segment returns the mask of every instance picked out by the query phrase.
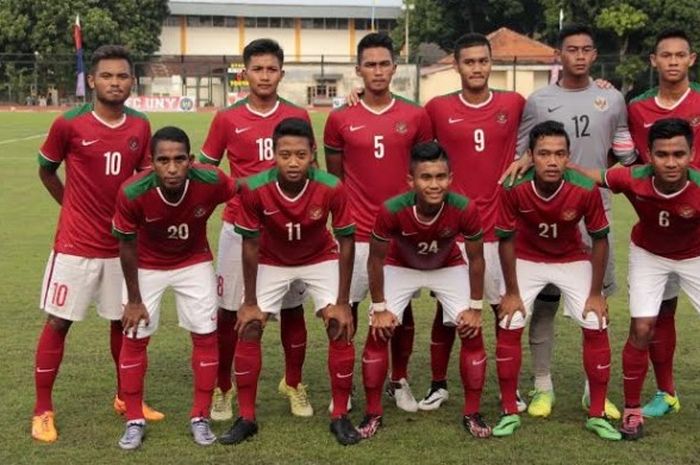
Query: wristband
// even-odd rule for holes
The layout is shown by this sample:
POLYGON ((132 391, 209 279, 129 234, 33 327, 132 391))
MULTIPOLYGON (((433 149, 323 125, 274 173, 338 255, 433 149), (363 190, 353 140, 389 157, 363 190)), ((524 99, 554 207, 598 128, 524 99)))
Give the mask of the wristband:
POLYGON ((469 308, 479 310, 483 309, 483 299, 476 300, 472 299, 470 299, 469 308))
POLYGON ((379 312, 383 312, 387 310, 386 300, 381 302, 372 302, 371 306, 370 307, 370 312, 372 313, 379 312))

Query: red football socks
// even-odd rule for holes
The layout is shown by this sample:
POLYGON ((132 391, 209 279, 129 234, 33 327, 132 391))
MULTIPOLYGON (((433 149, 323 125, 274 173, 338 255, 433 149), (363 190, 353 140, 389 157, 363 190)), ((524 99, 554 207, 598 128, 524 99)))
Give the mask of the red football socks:
POLYGON ((456 331, 454 327, 446 326, 443 323, 443 313, 441 305, 438 303, 431 333, 430 354, 431 360, 432 382, 447 380, 447 373, 450 355, 455 338, 456 331))
POLYGON ((218 343, 219 361, 217 377, 217 386, 224 392, 230 391, 232 384, 232 366, 238 335, 234 328, 236 323, 236 312, 226 310, 221 308, 218 310, 217 323, 217 337, 218 343))
POLYGON ((521 337, 523 332, 523 328, 515 329, 505 329, 501 328, 498 332, 496 347, 496 360, 501 396, 501 401, 502 409, 504 414, 518 414, 516 394, 522 358, 521 337))
POLYGON ((255 404, 257 392, 257 386, 262 364, 261 344, 260 341, 248 341, 240 340, 237 344, 234 359, 235 369, 234 371, 238 392, 237 396, 239 409, 239 415, 246 420, 255 421, 255 404))
POLYGON ((658 390, 675 396, 675 389, 673 375, 673 364, 676 345, 675 311, 661 311, 658 316, 656 321, 653 338, 649 345, 649 357, 652 363, 654 369, 658 390))
POLYGON ((366 413, 373 415, 382 415, 383 412, 381 399, 383 387, 388 368, 388 341, 383 341, 377 338, 372 337, 370 327, 366 340, 362 358, 362 370, 366 401, 366 413))
POLYGON ((633 346, 628 339, 623 349, 622 357, 623 379, 623 385, 625 400, 625 407, 632 408, 638 408, 641 404, 641 393, 648 368, 648 350, 639 349, 633 346))
POLYGON ((461 339, 462 343, 460 354, 460 373, 464 390, 464 406, 463 415, 470 415, 479 412, 481 396, 485 380, 487 356, 484 347, 483 338, 480 330, 476 337, 470 339, 466 338, 461 339))
POLYGON ((123 326, 120 320, 112 320, 110 323, 110 350, 115 366, 117 381, 117 394, 120 399, 122 398, 119 364, 119 359, 121 351, 123 336, 123 326))
POLYGON ((408 378, 408 365, 412 351, 414 340, 415 330, 412 307, 410 303, 404 312, 402 324, 397 326, 394 331, 391 341, 391 381, 398 381, 403 378, 408 378))
POLYGON ((63 356, 64 351, 65 339, 67 332, 57 331, 47 322, 44 326, 38 342, 35 357, 35 380, 36 400, 34 410, 34 415, 40 415, 47 411, 53 410, 52 399, 52 390, 63 356))
POLYGON ((607 330, 595 330, 583 328, 583 362, 589 383, 590 389, 590 397, 589 416, 602 417, 605 411, 605 401, 610 375, 611 353, 607 330))
POLYGON ((328 370, 331 381, 331 391, 333 402, 333 411, 330 417, 335 418, 347 414, 347 402, 352 390, 352 384, 355 356, 355 351, 353 343, 342 340, 337 341, 329 341, 328 358, 328 370))
POLYGON ((127 420, 138 420, 144 418, 142 405, 143 401, 144 379, 148 363, 147 347, 151 338, 135 339, 124 336, 120 356, 120 375, 122 387, 122 399, 126 404, 126 416, 127 420))
POLYGON ((191 333, 192 344, 192 355, 191 360, 194 382, 194 392, 192 409, 190 413, 190 418, 201 417, 208 418, 211 404, 212 395, 216 382, 218 366, 218 358, 217 335, 215 331, 211 333, 202 335, 191 333))
POLYGON ((282 345, 284 350, 285 364, 285 381, 288 386, 296 388, 302 379, 302 371, 306 353, 307 335, 307 331, 302 306, 292 309, 284 309, 281 313, 281 321, 280 328, 282 345))

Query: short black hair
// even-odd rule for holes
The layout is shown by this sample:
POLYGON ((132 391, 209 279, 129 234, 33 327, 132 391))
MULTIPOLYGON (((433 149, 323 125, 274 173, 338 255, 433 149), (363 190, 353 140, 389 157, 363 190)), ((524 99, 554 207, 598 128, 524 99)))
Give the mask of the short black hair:
POLYGON ((190 140, 185 131, 177 127, 171 126, 166 126, 158 130, 152 135, 150 143, 151 156, 155 159, 157 144, 161 141, 168 141, 181 143, 185 146, 187 154, 190 155, 190 140))
POLYGON ((384 33, 380 32, 374 32, 366 35, 360 40, 357 46, 357 61, 359 65, 361 62, 362 54, 366 48, 384 48, 389 51, 393 62, 395 59, 395 55, 393 43, 391 37, 384 33))
POLYGON ((648 147, 651 151, 654 142, 658 139, 670 139, 679 136, 685 137, 689 147, 693 147, 693 141, 694 137, 693 130, 690 124, 687 120, 678 118, 663 118, 665 119, 660 119, 653 123, 648 134, 648 147))
POLYGON ((246 45, 243 51, 243 60, 246 67, 249 65, 250 61, 253 56, 266 55, 268 54, 273 55, 277 58, 281 68, 284 62, 284 52, 279 43, 274 40, 267 38, 260 38, 252 41, 246 45))
POLYGON ((568 134, 565 129, 564 125, 560 122, 551 120, 547 120, 535 125, 532 129, 529 135, 529 148, 531 152, 534 152, 535 147, 538 140, 543 137, 552 136, 560 136, 566 139, 567 150, 570 150, 570 139, 568 134))
POLYGON ((133 62, 131 57, 127 48, 121 45, 102 45, 94 51, 91 57, 90 74, 94 73, 100 61, 111 59, 122 59, 128 62, 130 70, 133 68, 133 62))
POLYGON ((595 45, 595 39, 594 34, 592 28, 586 25, 580 24, 568 24, 563 26, 558 35, 557 42, 557 46, 560 50, 566 38, 576 35, 585 35, 589 36, 595 45))
POLYGON ((687 42, 690 49, 692 49, 692 44, 690 38, 687 33, 683 30, 679 28, 672 28, 661 31, 656 37, 654 47, 652 53, 656 53, 657 48, 661 41, 672 38, 676 38, 681 39, 687 42))
POLYGON ((428 162, 445 161, 450 169, 450 165, 449 158, 446 152, 442 147, 442 146, 435 141, 430 141, 426 142, 420 143, 414 146, 411 151, 410 168, 412 173, 416 165, 423 162, 428 162))
POLYGON ((491 46, 490 42, 486 36, 482 34, 478 33, 467 33, 458 38, 455 43, 453 52, 455 60, 458 61, 460 52, 462 49, 469 48, 477 46, 487 46, 490 56, 491 54, 491 46))
POLYGON ((315 140, 312 128, 308 121, 300 118, 286 118, 279 123, 275 128, 272 135, 273 143, 273 148, 276 149, 278 141, 281 137, 288 136, 294 136, 307 138, 309 145, 312 149, 315 147, 315 140))

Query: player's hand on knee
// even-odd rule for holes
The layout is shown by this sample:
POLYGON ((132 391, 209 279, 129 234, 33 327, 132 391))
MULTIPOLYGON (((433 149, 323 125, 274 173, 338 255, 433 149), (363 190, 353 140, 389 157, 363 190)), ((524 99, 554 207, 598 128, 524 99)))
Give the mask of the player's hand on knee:
POLYGON ((528 152, 517 160, 513 161, 502 175, 498 181, 499 185, 504 183, 508 186, 512 185, 516 180, 521 178, 528 169, 533 165, 531 156, 528 152))
POLYGON ((462 338, 473 338, 478 335, 482 325, 481 311, 476 309, 468 309, 460 313, 457 322, 457 331, 461 339, 462 338))
POLYGON ((124 307, 124 311, 122 317, 122 324, 124 335, 125 333, 128 337, 130 329, 132 333, 131 336, 135 338, 140 321, 143 320, 146 326, 150 323, 150 318, 147 310, 144 304, 140 302, 136 303, 129 302, 124 307))
POLYGON ((516 294, 505 294, 502 299, 499 308, 498 319, 505 322, 505 328, 509 330, 513 316, 518 312, 520 312, 524 320, 526 317, 526 311, 520 295, 516 294))
POLYGON ((346 104, 351 107, 357 105, 359 103, 364 92, 364 87, 353 87, 350 91, 346 98, 346 104))
POLYGON ((590 295, 585 302, 583 314, 582 315, 585 322, 589 313, 594 313, 598 319, 599 323, 599 329, 601 330, 606 327, 608 319, 608 308, 606 298, 602 295, 590 295))
POLYGON ((386 310, 379 312, 375 311, 370 314, 370 324, 372 337, 385 341, 392 337, 394 329, 399 323, 397 318, 391 311, 386 310))
POLYGON ((243 304, 237 312, 237 317, 234 329, 238 332, 239 336, 242 335, 248 325, 253 322, 258 321, 262 329, 266 323, 267 317, 261 310, 257 304, 249 305, 251 304, 243 304))
POLYGON ((346 304, 337 305, 330 305, 323 310, 321 314, 329 336, 331 340, 336 341, 343 337, 344 337, 347 342, 351 342, 354 334, 354 328, 352 314, 350 306, 346 304))

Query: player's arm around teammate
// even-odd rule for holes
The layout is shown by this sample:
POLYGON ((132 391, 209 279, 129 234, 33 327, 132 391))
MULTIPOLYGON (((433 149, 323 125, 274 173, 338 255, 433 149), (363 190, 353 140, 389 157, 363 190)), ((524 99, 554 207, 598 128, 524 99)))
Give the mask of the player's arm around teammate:
POLYGON ((216 287, 211 254, 206 236, 206 222, 217 206, 233 197, 236 191, 236 183, 217 168, 193 163, 189 139, 181 128, 165 127, 155 133, 151 141, 152 169, 126 180, 119 192, 112 233, 120 240, 120 259, 126 286, 124 312, 122 318, 125 334, 120 355, 120 375, 122 379, 127 420, 125 431, 118 444, 122 449, 131 450, 140 447, 144 436, 145 420, 142 410, 144 379, 148 362, 147 346, 159 323, 161 298, 166 288, 171 287, 175 294, 179 325, 190 332, 192 341, 192 366, 194 377, 194 395, 190 418, 190 430, 195 442, 200 445, 212 445, 216 439, 209 426, 209 409, 218 366, 216 327, 216 287))

